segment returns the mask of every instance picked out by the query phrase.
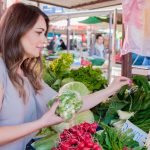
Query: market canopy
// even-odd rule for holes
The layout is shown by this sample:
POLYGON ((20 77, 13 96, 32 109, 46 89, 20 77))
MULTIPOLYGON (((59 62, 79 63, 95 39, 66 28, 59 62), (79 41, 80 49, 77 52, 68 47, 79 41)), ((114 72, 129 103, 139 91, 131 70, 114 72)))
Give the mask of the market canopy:
POLYGON ((95 24, 103 22, 108 22, 106 20, 108 19, 106 18, 103 19, 95 16, 91 16, 93 17, 90 17, 84 20, 80 21, 79 22, 79 23, 90 24, 95 24))
MULTIPOLYGON (((95 24, 104 22, 109 23, 109 17, 107 16, 103 17, 91 16, 92 17, 88 17, 87 19, 80 21, 79 22, 79 23, 90 24, 95 24)), ((121 14, 116 14, 118 15, 117 18, 117 24, 122 24, 122 18, 120 18, 121 16, 121 14)))
POLYGON ((81 9, 79 10, 88 9, 95 9, 105 7, 117 5, 119 5, 123 2, 120 0, 62 0, 64 1, 60 0, 54 0, 56 1, 52 0, 28 0, 31 1, 37 2, 39 3, 43 3, 56 6, 61 7, 67 8, 70 9, 81 9))

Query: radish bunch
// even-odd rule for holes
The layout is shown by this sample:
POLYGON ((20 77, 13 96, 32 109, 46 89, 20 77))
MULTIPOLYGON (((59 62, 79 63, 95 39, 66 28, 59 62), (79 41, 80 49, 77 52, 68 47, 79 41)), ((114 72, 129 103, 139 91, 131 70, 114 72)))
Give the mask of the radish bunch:
POLYGON ((96 133, 97 123, 91 123, 93 124, 86 123, 82 123, 82 124, 74 126, 71 128, 67 130, 65 129, 60 135, 60 142, 59 142, 57 147, 56 148, 52 148, 52 150, 102 150, 102 149, 94 140, 92 136, 92 134, 96 133))

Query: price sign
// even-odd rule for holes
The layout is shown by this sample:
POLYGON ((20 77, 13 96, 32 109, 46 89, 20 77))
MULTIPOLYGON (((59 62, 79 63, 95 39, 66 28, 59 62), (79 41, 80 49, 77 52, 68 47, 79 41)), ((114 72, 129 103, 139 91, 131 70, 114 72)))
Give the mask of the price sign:
POLYGON ((134 134, 134 140, 138 142, 139 142, 140 146, 144 146, 144 144, 148 136, 149 135, 142 130, 136 126, 128 120, 124 123, 124 124, 122 128, 123 133, 124 132, 130 129, 131 130, 133 131, 130 133, 134 134))

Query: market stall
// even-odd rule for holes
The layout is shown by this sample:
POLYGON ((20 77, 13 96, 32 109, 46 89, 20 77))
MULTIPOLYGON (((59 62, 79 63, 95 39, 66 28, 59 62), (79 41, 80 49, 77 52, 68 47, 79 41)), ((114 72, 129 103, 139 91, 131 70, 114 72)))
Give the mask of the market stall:
MULTIPOLYGON (((100 69, 95 69, 90 65, 86 67, 81 67, 75 70, 70 68, 73 61, 72 54, 62 54, 59 58, 48 64, 43 59, 45 66, 44 74, 43 78, 47 84, 57 91, 59 92, 59 97, 61 100, 61 105, 57 108, 56 113, 67 120, 63 123, 56 125, 43 129, 38 134, 36 138, 45 137, 39 140, 38 140, 31 145, 37 149, 35 150, 67 150, 71 149, 76 150, 84 149, 93 150, 127 150, 131 149, 138 150, 147 150, 146 146, 149 144, 146 142, 150 128, 150 122, 149 118, 150 112, 150 105, 149 101, 150 97, 150 85, 147 79, 143 76, 136 76, 132 78, 133 83, 129 85, 125 86, 117 93, 111 97, 106 102, 102 103, 90 110, 80 113, 78 113, 82 105, 82 101, 81 96, 87 95, 94 92, 105 88, 108 83, 100 69)), ((53 100, 49 102, 48 106, 52 105, 53 100)))

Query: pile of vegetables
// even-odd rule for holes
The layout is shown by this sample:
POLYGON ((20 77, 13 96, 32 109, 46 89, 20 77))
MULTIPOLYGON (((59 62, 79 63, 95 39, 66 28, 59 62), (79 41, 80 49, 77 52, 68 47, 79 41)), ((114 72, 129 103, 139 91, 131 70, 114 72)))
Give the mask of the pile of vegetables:
MULTIPOLYGON (((121 128, 126 120, 130 120, 133 124, 137 126, 144 131, 148 133, 150 129, 150 85, 146 77, 142 76, 136 76, 132 78, 133 83, 132 86, 124 86, 118 93, 111 97, 104 103, 100 104, 89 111, 78 114, 75 115, 75 112, 78 112, 82 106, 82 102, 81 97, 83 96, 99 90, 104 89, 107 84, 107 81, 104 77, 100 69, 95 69, 91 66, 86 67, 82 67, 76 70, 71 70, 70 67, 73 62, 73 58, 71 54, 62 54, 60 57, 49 64, 45 66, 44 73, 43 77, 45 82, 51 87, 57 91, 59 91, 59 96, 48 102, 49 108, 57 98, 61 101, 61 102, 56 111, 56 114, 66 119, 66 122, 50 127, 58 133, 61 133, 58 141, 58 134, 54 136, 57 142, 52 143, 50 149, 53 147, 54 150, 69 150, 67 149, 76 150, 84 150, 88 149, 92 150, 96 150, 94 146, 95 145, 99 146, 98 149, 107 150, 145 150, 145 148, 140 148, 137 142, 133 140, 133 135, 131 135, 130 131, 123 133, 118 128, 121 128), (86 130, 86 125, 87 123, 90 129, 92 125, 88 124, 94 122, 93 113, 96 121, 101 122, 100 127, 102 124, 103 131, 97 132, 97 133, 86 130), (83 137, 88 133, 90 138, 89 142, 86 142, 87 137, 83 137), (72 127, 72 124, 70 124, 71 119, 73 119, 73 124, 76 125, 72 127), (92 122, 85 123, 90 120, 92 122), (111 127, 113 126, 117 127, 117 128, 111 127), (90 145, 87 143, 93 143, 90 145)), ((43 150, 49 150, 48 148, 43 150)))
POLYGON ((114 95, 108 102, 108 103, 98 105, 93 109, 92 110, 97 118, 99 119, 106 124, 110 125, 113 120, 119 120, 117 119, 125 120, 129 119, 131 122, 140 128, 144 131, 148 133, 148 132, 150 129, 150 85, 148 82, 147 78, 143 76, 136 76, 131 80, 133 80, 133 84, 131 87, 127 86, 125 86, 120 90, 118 94, 114 95))
POLYGON ((52 148, 52 150, 82 150, 102 150, 101 146, 96 142, 95 142, 93 137, 92 134, 96 133, 97 123, 90 124, 85 122, 85 123, 75 126, 67 130, 64 130, 60 135, 60 140, 57 147, 52 148))
POLYGON ((44 69, 43 78, 46 83, 55 90, 58 91, 59 91, 60 88, 67 83, 74 81, 82 82, 88 89, 88 90, 92 92, 97 91, 104 88, 107 84, 107 81, 103 75, 102 71, 98 68, 95 69, 91 66, 84 67, 80 67, 80 68, 75 70, 71 69, 71 65, 73 62, 73 58, 72 54, 64 53, 60 55, 61 56, 57 59, 56 59, 50 63, 47 63, 43 58, 44 69))

